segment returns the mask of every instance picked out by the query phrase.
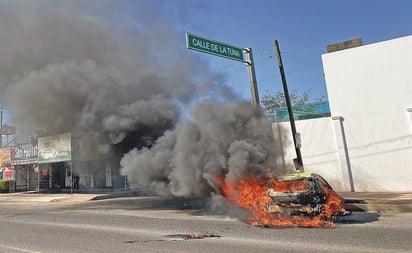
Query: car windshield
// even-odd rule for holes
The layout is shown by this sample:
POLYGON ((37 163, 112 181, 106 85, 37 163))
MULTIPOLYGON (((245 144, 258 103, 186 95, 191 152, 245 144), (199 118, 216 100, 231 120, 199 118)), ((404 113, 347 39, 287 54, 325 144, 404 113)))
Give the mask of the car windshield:
POLYGON ((325 179, 319 176, 317 181, 318 181, 322 188, 326 188, 331 191, 335 191, 333 189, 325 179))
POLYGON ((296 179, 290 180, 279 181, 276 183, 274 185, 273 189, 277 192, 297 192, 306 191, 310 189, 310 182, 308 179, 304 178, 300 179, 296 179))

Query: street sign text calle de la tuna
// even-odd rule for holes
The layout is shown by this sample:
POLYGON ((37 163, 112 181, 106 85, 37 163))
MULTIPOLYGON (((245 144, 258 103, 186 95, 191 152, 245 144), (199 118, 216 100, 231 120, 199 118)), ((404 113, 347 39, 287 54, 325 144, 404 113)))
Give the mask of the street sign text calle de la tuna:
POLYGON ((233 46, 228 44, 213 40, 204 38, 193 34, 187 33, 186 35, 187 48, 222 57, 238 61, 244 62, 243 49, 238 47, 233 46))

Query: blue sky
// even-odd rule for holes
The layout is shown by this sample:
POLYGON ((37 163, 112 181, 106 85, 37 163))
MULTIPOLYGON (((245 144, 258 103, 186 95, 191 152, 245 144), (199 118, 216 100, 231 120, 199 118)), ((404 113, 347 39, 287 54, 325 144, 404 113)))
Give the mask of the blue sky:
MULTIPOLYGON (((364 45, 412 34, 412 1, 406 0, 383 1, 371 0, 347 0, 343 1, 325 0, 308 1, 300 0, 257 0, 253 1, 231 0, 210 0, 206 1, 171 0, 159 2, 166 14, 174 16, 178 20, 177 27, 182 33, 182 43, 184 43, 185 31, 241 47, 249 47, 253 48, 259 92, 261 97, 267 91, 272 92, 283 91, 276 58, 274 54, 274 40, 278 40, 282 54, 289 90, 310 91, 313 99, 322 96, 327 96, 327 92, 323 72, 321 55, 325 53, 327 45, 360 37, 364 45)), ((228 84, 246 99, 250 100, 250 89, 247 71, 245 64, 194 51, 188 50, 187 54, 195 54, 209 62, 212 70, 223 73, 228 84)))
MULTIPOLYGON (((365 45, 412 34, 412 0, 381 1, 377 0, 347 0, 343 1, 331 0, 255 0, 251 1, 241 0, 121 0, 117 1, 105 0, 76 0, 64 1, 50 0, 4 1, 0 0, 1 4, 16 3, 21 7, 26 4, 33 9, 33 17, 49 20, 51 15, 41 15, 43 5, 62 5, 63 10, 59 15, 65 16, 64 7, 69 9, 73 3, 74 13, 82 12, 90 14, 91 21, 94 16, 107 18, 114 29, 123 30, 126 34, 130 25, 143 33, 152 27, 164 32, 158 41, 153 41, 146 48, 162 48, 159 52, 162 61, 173 61, 183 53, 201 59, 199 68, 203 68, 205 61, 209 67, 203 72, 206 78, 216 79, 216 73, 224 77, 218 79, 230 86, 234 92, 238 93, 246 100, 251 101, 249 79, 246 66, 242 63, 186 49, 186 32, 192 33, 240 47, 249 47, 253 49, 259 93, 283 91, 274 50, 274 40, 278 40, 281 49, 289 90, 310 91, 313 99, 327 95, 321 57, 326 51, 326 45, 360 37, 365 45), (161 40, 166 36, 173 37, 169 42, 161 40), (169 27, 163 27, 165 20, 169 27)), ((27 43, 16 43, 16 52, 20 52, 18 47, 23 45, 22 50, 36 53, 36 40, 28 40, 27 43)), ((51 45, 61 46, 62 49, 74 50, 65 44, 67 38, 63 29, 60 40, 50 41, 51 45)), ((17 36, 22 34, 11 29, 10 36, 20 42, 26 41, 17 36)), ((9 71, 11 76, 20 76, 20 69, 16 67, 9 71)), ((6 46, 15 44, 3 41, 3 52, 9 53, 6 46)), ((37 71, 37 60, 33 60, 34 64, 27 72, 37 71)), ((3 57, 5 72, 8 73, 9 62, 3 57)), ((5 107, 3 122, 9 123, 8 114, 5 107)), ((94 40, 75 40, 81 45, 89 43, 94 40)), ((16 107, 21 108, 21 99, 9 99, 16 102, 16 107)), ((85 37, 81 29, 72 29, 79 32, 81 38, 85 37)), ((26 11, 23 7, 21 17, 28 17, 26 11)), ((71 52, 67 54, 78 58, 78 52, 71 52)), ((56 57, 53 51, 45 59, 56 57)), ((6 38, 6 31, 4 27, 1 34, 6 38)), ((123 42, 128 45, 129 40, 125 38, 123 42)), ((2 15, 6 21, 8 15, 2 15)))

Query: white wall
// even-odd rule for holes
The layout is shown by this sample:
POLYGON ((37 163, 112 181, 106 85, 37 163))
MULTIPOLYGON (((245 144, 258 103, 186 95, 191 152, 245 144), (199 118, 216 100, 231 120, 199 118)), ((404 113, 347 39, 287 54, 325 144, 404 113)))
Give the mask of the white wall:
MULTIPOLYGON (((342 142, 342 132, 340 127, 339 120, 333 120, 329 117, 323 118, 296 121, 295 123, 297 132, 301 133, 301 152, 304 164, 304 170, 308 172, 313 172, 322 175, 332 186, 336 191, 351 191, 351 179, 348 172, 350 168, 347 167, 347 158, 344 151, 344 146, 342 142)), ((284 145, 285 149, 284 154, 286 166, 289 171, 293 170, 293 160, 296 156, 296 151, 293 145, 284 145)), ((286 132, 287 138, 284 137, 283 143, 292 143, 292 138, 290 122, 273 123, 274 133, 279 128, 286 132)))
MULTIPOLYGON (((387 191, 399 192, 412 190, 412 36, 400 38, 322 55, 325 76, 332 117, 308 120, 296 121, 296 128, 302 137, 302 146, 301 151, 306 171, 316 172, 326 178, 337 191, 368 191, 372 192, 387 191)), ((296 155, 291 139, 290 122, 278 123, 289 132, 288 137, 283 141, 285 162, 291 169, 293 159, 296 155)), ((276 122, 273 126, 275 134, 278 126, 276 122)))
POLYGON ((332 116, 340 116, 344 118, 343 126, 346 134, 353 177, 356 191, 412 191, 412 134, 410 114, 407 109, 412 107, 412 36, 405 37, 322 55, 325 77, 332 116))

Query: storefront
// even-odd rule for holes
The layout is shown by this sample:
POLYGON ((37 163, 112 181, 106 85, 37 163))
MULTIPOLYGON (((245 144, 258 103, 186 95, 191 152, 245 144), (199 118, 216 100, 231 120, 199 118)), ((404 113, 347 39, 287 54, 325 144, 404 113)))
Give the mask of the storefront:
POLYGON ((95 189, 111 189, 115 188, 124 189, 126 177, 120 176, 118 160, 113 158, 110 153, 110 146, 106 144, 101 144, 97 134, 79 134, 65 133, 52 136, 39 137, 38 140, 30 143, 17 144, 11 147, 0 149, 0 179, 14 180, 13 190, 18 191, 34 191, 74 189, 82 189, 86 190, 95 189))
POLYGON ((38 161, 40 177, 40 188, 55 189, 100 189, 113 188, 112 175, 112 171, 109 152, 109 145, 101 144, 97 135, 90 133, 76 134, 67 133, 58 135, 38 138, 38 161))
POLYGON ((78 175, 78 188, 83 189, 99 189, 112 188, 112 172, 109 153, 109 145, 100 142, 97 134, 87 133, 77 134, 72 136, 73 146, 73 168, 77 177, 78 175))
POLYGON ((71 132, 57 135, 38 138, 38 147, 39 183, 40 189, 57 189, 70 188, 72 185, 72 175, 73 169, 71 163, 72 157, 71 132))
MULTIPOLYGON (((14 167, 11 163, 11 150, 10 146, 5 148, 1 148, 0 151, 0 180, 6 180, 2 182, 3 185, 3 182, 7 182, 7 191, 15 191, 15 184, 16 174, 14 168, 14 167)), ((5 189, 0 189, 1 190, 3 191, 5 189)))
POLYGON ((16 191, 38 190, 38 176, 37 172, 38 168, 37 166, 38 158, 38 152, 37 143, 22 143, 11 147, 11 163, 14 167, 16 184, 16 191))

